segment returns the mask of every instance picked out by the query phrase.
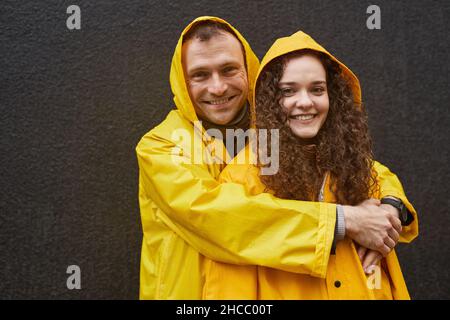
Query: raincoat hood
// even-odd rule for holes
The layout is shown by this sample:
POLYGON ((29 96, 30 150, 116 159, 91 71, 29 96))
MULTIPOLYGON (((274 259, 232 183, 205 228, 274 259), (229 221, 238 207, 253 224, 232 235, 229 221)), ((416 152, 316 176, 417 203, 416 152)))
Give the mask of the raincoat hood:
MULTIPOLYGON (((290 36, 277 39, 270 48, 262 60, 257 76, 258 79, 263 69, 273 60, 283 55, 296 51, 306 49, 310 49, 327 55, 329 58, 338 63, 342 70, 344 76, 350 85, 355 101, 358 105, 361 104, 361 90, 358 78, 355 75, 351 70, 332 55, 307 34, 301 31, 298 31, 290 36)), ((255 110, 252 107, 253 120, 255 110)), ((256 92, 255 88, 252 92, 256 92)), ((256 80, 255 85, 256 87, 256 80)))
POLYGON ((243 46, 245 53, 245 58, 247 66, 248 88, 249 86, 248 98, 247 98, 251 106, 252 105, 253 93, 255 78, 259 65, 258 59, 245 39, 234 27, 224 20, 217 17, 207 16, 203 16, 195 19, 183 30, 176 46, 172 61, 170 73, 170 82, 175 104, 184 117, 193 122, 198 120, 194 107, 189 95, 184 75, 182 63, 182 47, 184 35, 199 21, 214 21, 222 23, 230 27, 236 35, 243 46))

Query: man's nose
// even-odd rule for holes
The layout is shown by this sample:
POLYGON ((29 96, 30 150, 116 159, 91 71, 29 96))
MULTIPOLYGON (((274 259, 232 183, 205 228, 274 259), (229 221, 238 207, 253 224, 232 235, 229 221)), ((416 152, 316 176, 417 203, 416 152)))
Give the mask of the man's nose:
POLYGON ((303 91, 298 92, 295 98, 295 107, 306 109, 311 107, 313 106, 313 102, 311 98, 306 90, 301 90, 303 91))
POLYGON ((208 92, 211 94, 218 96, 222 96, 226 91, 228 87, 227 83, 223 80, 221 76, 217 74, 213 74, 211 78, 211 80, 208 87, 208 92))

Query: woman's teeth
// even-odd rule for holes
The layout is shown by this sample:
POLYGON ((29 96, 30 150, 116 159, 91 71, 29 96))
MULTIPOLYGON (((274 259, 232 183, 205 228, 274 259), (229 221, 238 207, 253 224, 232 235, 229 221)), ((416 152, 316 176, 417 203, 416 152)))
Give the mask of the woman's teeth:
POLYGON ((295 115, 297 116, 292 116, 292 118, 300 120, 309 120, 313 118, 314 118, 315 115, 295 115))

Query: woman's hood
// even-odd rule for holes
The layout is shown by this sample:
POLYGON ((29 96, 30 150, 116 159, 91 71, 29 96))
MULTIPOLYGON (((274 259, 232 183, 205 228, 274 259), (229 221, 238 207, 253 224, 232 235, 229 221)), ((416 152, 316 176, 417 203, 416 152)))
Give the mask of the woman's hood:
POLYGON ((257 79, 266 65, 276 58, 291 52, 306 49, 313 50, 325 54, 334 61, 339 64, 345 77, 349 83, 356 103, 359 105, 361 102, 361 90, 358 78, 354 74, 350 69, 332 55, 307 34, 301 31, 298 31, 290 36, 277 39, 267 52, 262 61, 257 75, 257 79))

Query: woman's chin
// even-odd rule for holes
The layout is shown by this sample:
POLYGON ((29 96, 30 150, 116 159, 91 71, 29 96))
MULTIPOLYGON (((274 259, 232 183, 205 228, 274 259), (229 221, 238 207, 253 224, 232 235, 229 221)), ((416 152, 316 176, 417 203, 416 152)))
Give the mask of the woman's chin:
POLYGON ((291 128, 292 133, 298 138, 304 140, 314 140, 314 138, 316 138, 318 132, 315 130, 307 130, 295 128, 291 128))

